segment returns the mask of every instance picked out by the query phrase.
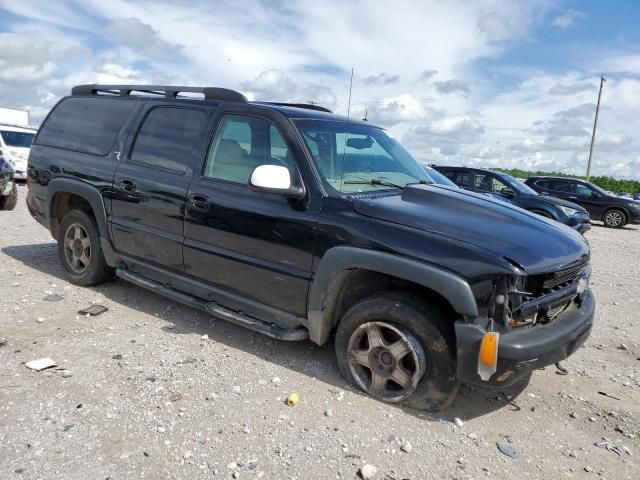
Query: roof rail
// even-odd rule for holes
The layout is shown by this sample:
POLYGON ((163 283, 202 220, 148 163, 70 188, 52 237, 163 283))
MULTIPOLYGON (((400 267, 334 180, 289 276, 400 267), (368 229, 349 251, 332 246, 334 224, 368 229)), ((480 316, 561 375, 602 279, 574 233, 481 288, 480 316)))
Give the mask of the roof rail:
POLYGON ((203 93, 205 100, 213 100, 243 102, 247 102, 247 98, 239 92, 229 89, 214 87, 163 86, 155 85, 115 85, 88 84, 72 87, 71 95, 92 95, 107 94, 125 96, 130 96, 132 92, 139 92, 147 94, 163 96, 167 98, 176 98, 181 93, 203 93))
POLYGON ((256 102, 269 105, 274 105, 290 107, 300 108, 331 113, 333 112, 327 108, 321 106, 316 104, 306 103, 296 103, 274 102, 256 102))

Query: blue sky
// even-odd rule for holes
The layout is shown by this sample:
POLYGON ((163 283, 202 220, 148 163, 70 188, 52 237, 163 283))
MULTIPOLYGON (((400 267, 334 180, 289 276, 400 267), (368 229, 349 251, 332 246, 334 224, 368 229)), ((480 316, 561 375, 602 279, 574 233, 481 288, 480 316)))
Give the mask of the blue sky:
POLYGON ((640 2, 618 1, 483 0, 478 2, 389 0, 338 0, 282 2, 254 0, 187 1, 183 0, 64 0, 45 2, 30 0, 3 0, 0 10, 0 105, 30 108, 34 124, 40 122, 52 105, 76 83, 158 83, 223 86, 240 90, 251 98, 279 101, 315 101, 345 114, 351 68, 355 68, 352 112, 388 128, 420 160, 434 163, 513 167, 584 173, 600 73, 607 76, 596 143, 594 173, 640 179, 640 31, 636 25, 640 15, 640 2))

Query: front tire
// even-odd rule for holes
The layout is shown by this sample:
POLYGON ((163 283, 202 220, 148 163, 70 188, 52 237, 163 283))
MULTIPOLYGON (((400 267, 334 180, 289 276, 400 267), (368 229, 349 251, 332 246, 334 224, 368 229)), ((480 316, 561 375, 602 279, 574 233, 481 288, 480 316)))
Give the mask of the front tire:
POLYGON ((619 209, 611 209, 605 212, 603 219, 605 226, 612 228, 618 229, 624 227, 627 222, 626 213, 619 209))
POLYGON ((11 190, 10 194, 6 196, 0 197, 0 210, 8 211, 12 210, 16 207, 18 199, 18 193, 16 184, 13 182, 12 190, 11 190))
POLYGON ((363 300, 347 311, 337 329, 335 344, 338 365, 343 376, 349 383, 379 400, 406 405, 415 408, 435 411, 444 409, 454 400, 457 391, 455 343, 445 315, 438 309, 419 300, 407 293, 379 295, 363 300))
POLYGON ((113 270, 107 265, 101 248, 99 232, 95 219, 86 212, 79 210, 72 210, 63 218, 58 235, 58 255, 60 263, 65 271, 70 282, 80 286, 90 286, 98 284, 113 278, 113 270))

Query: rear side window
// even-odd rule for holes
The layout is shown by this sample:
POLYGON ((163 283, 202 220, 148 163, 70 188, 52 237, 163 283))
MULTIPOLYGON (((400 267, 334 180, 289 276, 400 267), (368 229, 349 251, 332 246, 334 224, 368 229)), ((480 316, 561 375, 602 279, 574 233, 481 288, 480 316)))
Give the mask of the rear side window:
POLYGON ((465 172, 457 172, 456 180, 454 180, 454 184, 455 183, 462 187, 473 188, 473 177, 471 173, 465 172))
POLYGON ((192 150, 205 121, 205 114, 203 110, 182 108, 159 107, 151 110, 144 120, 134 144, 130 157, 133 161, 168 170, 184 173, 190 163, 192 150))
POLYGON ((60 148, 85 153, 104 156, 108 154, 120 129, 134 107, 134 102, 114 99, 78 98, 68 98, 59 103, 41 128, 35 144, 60 148))
POLYGON ((570 182, 563 180, 552 180, 548 182, 548 189, 551 190, 560 192, 571 193, 571 186, 570 182))

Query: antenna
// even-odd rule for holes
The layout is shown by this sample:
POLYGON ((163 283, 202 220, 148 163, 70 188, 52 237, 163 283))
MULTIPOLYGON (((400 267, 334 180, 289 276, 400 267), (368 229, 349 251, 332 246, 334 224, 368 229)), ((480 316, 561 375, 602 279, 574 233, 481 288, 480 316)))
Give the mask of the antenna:
POLYGON ((348 130, 350 118, 350 112, 352 91, 353 83, 354 69, 352 66, 351 72, 349 90, 348 100, 347 117, 343 147, 340 177, 340 193, 342 193, 343 186, 344 166, 345 159, 346 155, 346 146, 347 142, 348 130))
POLYGON ((365 108, 365 112, 364 117, 362 120, 365 122, 369 121, 368 120, 368 108, 365 108))

